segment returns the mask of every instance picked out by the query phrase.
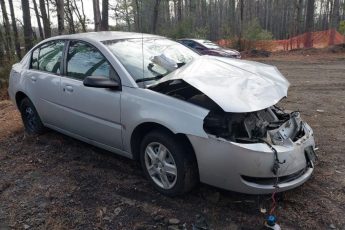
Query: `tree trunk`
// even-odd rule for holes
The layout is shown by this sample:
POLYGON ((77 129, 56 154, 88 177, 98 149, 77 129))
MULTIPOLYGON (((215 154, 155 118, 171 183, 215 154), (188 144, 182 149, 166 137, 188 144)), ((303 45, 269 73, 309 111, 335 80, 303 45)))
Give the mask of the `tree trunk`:
POLYGON ((242 41, 240 40, 242 40, 243 24, 243 17, 244 5, 243 1, 245 0, 239 0, 240 14, 239 32, 238 41, 238 45, 240 50, 242 51, 243 49, 242 45, 242 41))
POLYGON ((109 18, 108 14, 109 8, 109 1, 107 0, 102 0, 102 14, 101 25, 101 29, 104 31, 108 31, 109 29, 108 16, 109 18))
POLYGON ((66 2, 65 9, 66 12, 65 13, 66 18, 68 22, 69 32, 70 34, 74 34, 76 32, 75 30, 74 21, 73 2, 72 4, 71 0, 67 0, 66 2))
POLYGON ((23 15, 24 29, 24 35, 25 47, 26 51, 29 51, 33 46, 32 31, 31 20, 30 11, 29 0, 21 0, 22 6, 23 15))
POLYGON ((128 8, 127 0, 124 0, 125 8, 125 19, 127 24, 128 30, 129 31, 131 31, 131 26, 129 13, 128 8))
POLYGON ((334 45, 335 43, 335 37, 337 29, 339 25, 339 7, 340 5, 339 0, 334 0, 333 8, 332 12, 331 21, 330 29, 331 29, 329 37, 329 45, 334 45))
POLYGON ((58 34, 60 35, 64 33, 64 0, 56 0, 57 13, 58 23, 58 34))
POLYGON ((44 36, 42 27, 40 19, 40 17, 37 5, 36 0, 33 0, 34 9, 35 13, 38 26, 39 30, 40 38, 42 41, 44 38, 44 36))
POLYGON ((47 15, 46 7, 45 2, 45 0, 39 0, 40 8, 43 24, 44 34, 44 38, 48 38, 51 37, 51 32, 50 21, 47 15))
POLYGON ((303 0, 298 0, 297 8, 297 12, 296 21, 297 21, 296 26, 296 34, 299 35, 301 34, 301 30, 302 18, 302 14, 303 0))
POLYGON ((14 40, 16 52, 18 59, 19 61, 21 58, 21 52, 19 39, 17 26, 16 23, 15 12, 14 14, 13 0, 9 0, 9 4, 10 8, 11 16, 12 27, 14 36, 14 40))
POLYGON ((307 2, 307 6, 306 23, 306 33, 304 45, 305 48, 309 48, 313 47, 312 32, 313 32, 314 22, 314 10, 315 6, 314 4, 314 0, 308 0, 307 2))
POLYGON ((177 4, 177 20, 179 24, 182 20, 182 0, 176 0, 178 1, 177 4))
POLYGON ((228 11, 227 9, 228 15, 227 19, 228 23, 229 27, 230 25, 231 34, 228 35, 234 36, 235 35, 236 21, 236 16, 235 12, 236 8, 235 0, 229 0, 228 5, 228 11))
POLYGON ((156 0, 155 3, 153 11, 152 26, 152 33, 155 34, 156 34, 157 24, 158 15, 159 11, 159 7, 161 0, 156 0))
POLYGON ((5 53, 4 55, 3 40, 4 42, 2 31, 0 27, 0 65, 1 67, 4 63, 4 59, 5 53))
POLYGON ((86 17, 84 7, 83 1, 81 1, 82 13, 83 20, 81 21, 83 21, 82 26, 83 32, 86 32, 86 17))
POLYGON ((93 0, 93 4, 94 18, 95 31, 100 31, 101 27, 101 18, 99 6, 99 0, 93 0))
POLYGON ((47 17, 50 24, 50 10, 49 12, 50 7, 49 2, 53 0, 46 0, 46 5, 47 13, 47 17))
POLYGON ((1 10, 2 8, 3 21, 5 32, 5 46, 6 54, 8 59, 11 60, 13 56, 12 42, 11 37, 10 25, 7 13, 6 6, 4 0, 0 0, 1 10))
POLYGON ((207 9, 206 0, 201 0, 201 25, 204 26, 206 25, 207 21, 206 22, 207 18, 207 9))
POLYGON ((138 0, 134 0, 133 2, 132 0, 132 5, 134 13, 134 20, 135 28, 136 32, 140 32, 141 31, 140 20, 140 14, 139 10, 140 12, 139 4, 138 0))
POLYGON ((269 9, 268 11, 269 8, 268 5, 269 7, 268 0, 265 0, 265 30, 268 30, 268 22, 269 16, 268 18, 269 13, 269 9))

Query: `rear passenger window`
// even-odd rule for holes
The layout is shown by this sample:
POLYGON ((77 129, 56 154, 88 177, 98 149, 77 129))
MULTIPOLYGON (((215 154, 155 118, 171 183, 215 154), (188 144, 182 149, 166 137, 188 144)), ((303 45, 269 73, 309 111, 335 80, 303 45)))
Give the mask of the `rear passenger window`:
POLYGON ((82 42, 76 41, 72 41, 69 47, 67 59, 67 76, 70 77, 81 80, 88 76, 102 76, 110 78, 118 78, 117 74, 112 67, 108 62, 104 56, 98 50, 92 46, 82 42))
POLYGON ((62 58, 62 55, 64 47, 64 41, 58 41, 54 42, 51 42, 44 44, 40 47, 39 57, 38 60, 38 69, 43 71, 52 72, 50 73, 60 74, 60 66, 62 58))
POLYGON ((31 69, 38 69, 38 60, 39 52, 39 48, 38 48, 34 50, 32 54, 31 65, 31 69))

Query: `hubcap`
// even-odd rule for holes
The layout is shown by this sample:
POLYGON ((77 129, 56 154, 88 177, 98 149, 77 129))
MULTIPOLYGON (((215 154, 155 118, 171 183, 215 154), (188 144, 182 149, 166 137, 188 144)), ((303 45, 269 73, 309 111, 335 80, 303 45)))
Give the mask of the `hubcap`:
POLYGON ((25 116, 27 121, 27 125, 30 130, 33 130, 35 126, 36 120, 35 114, 32 108, 30 107, 26 107, 25 112, 25 116))
POLYGON ((176 183, 177 177, 177 171, 176 164, 172 155, 168 149, 163 145, 157 142, 153 142, 146 146, 145 153, 145 165, 148 172, 153 181, 160 187, 164 189, 169 189, 173 187, 176 183))

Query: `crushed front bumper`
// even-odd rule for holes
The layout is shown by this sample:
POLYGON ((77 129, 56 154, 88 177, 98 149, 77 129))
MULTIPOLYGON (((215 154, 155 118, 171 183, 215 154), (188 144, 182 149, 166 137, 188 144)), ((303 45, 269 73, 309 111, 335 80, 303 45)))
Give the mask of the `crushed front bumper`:
POLYGON ((278 152, 279 160, 284 163, 280 165, 277 175, 272 174, 272 168, 274 161, 274 154, 267 144, 263 143, 243 144, 231 142, 224 139, 211 136, 205 138, 187 135, 194 148, 199 168, 200 181, 204 183, 228 190, 250 194, 266 194, 275 191, 274 183, 278 176, 278 192, 294 188, 302 184, 309 179, 314 169, 313 164, 306 156, 306 149, 315 149, 315 144, 312 129, 304 122, 304 129, 305 135, 291 145, 286 146, 272 145, 278 152))

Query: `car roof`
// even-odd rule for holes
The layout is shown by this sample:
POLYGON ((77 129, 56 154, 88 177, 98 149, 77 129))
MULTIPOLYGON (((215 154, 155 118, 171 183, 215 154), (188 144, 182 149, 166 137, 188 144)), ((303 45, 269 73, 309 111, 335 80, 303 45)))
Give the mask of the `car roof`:
POLYGON ((164 38, 160 36, 148 34, 131 32, 115 31, 103 31, 99 32, 91 32, 81 33, 66 35, 61 35, 52 37, 46 40, 67 39, 78 39, 82 40, 87 39, 102 42, 102 41, 119 40, 123 39, 144 38, 164 38))

